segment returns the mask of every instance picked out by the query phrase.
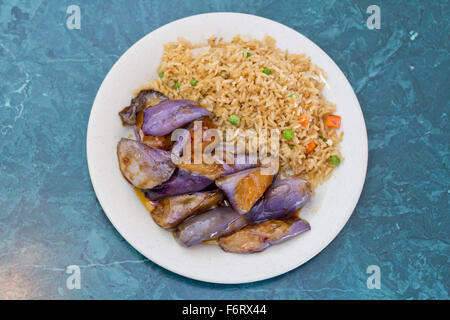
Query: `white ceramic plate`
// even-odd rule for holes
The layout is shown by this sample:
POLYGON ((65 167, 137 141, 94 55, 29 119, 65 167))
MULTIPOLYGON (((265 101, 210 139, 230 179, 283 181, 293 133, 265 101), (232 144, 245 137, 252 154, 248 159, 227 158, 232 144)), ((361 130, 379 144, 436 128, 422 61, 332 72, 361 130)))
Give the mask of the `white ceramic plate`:
POLYGON ((216 283, 244 283, 266 279, 285 273, 307 262, 327 246, 337 235, 350 217, 358 201, 365 178, 368 150, 365 123, 357 98, 345 76, 329 56, 311 41, 296 31, 276 22, 256 16, 234 13, 211 13, 188 17, 168 24, 150 33, 133 45, 115 64, 105 78, 97 94, 90 116, 87 138, 87 156, 91 180, 100 204, 113 225, 130 244, 146 257, 164 268, 189 278, 216 283), (345 159, 335 170, 331 179, 317 189, 312 201, 302 210, 302 217, 310 222, 312 230, 282 244, 270 248, 260 254, 244 255, 225 253, 216 246, 202 245, 185 249, 175 241, 171 233, 158 227, 152 220, 133 190, 120 173, 116 153, 116 146, 121 137, 128 137, 131 130, 122 126, 118 113, 132 99, 132 91, 139 88, 157 75, 156 70, 163 52, 163 45, 180 37, 196 42, 201 42, 214 35, 229 40, 237 34, 245 34, 258 39, 268 35, 276 39, 278 47, 297 53, 305 53, 311 57, 313 63, 323 68, 329 76, 326 91, 327 98, 337 104, 337 114, 342 116, 342 129, 345 133, 341 151, 345 159))

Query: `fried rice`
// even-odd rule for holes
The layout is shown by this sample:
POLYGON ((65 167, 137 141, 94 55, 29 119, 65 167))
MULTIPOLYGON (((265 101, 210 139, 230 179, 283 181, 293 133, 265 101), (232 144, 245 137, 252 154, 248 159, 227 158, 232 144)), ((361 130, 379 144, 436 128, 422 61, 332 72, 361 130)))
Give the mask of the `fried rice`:
POLYGON ((300 176, 307 180, 315 187, 330 177, 335 165, 330 162, 332 155, 343 159, 338 148, 344 134, 325 124, 327 117, 335 112, 336 106, 325 98, 323 91, 326 81, 326 73, 313 64, 308 56, 280 50, 276 45, 275 40, 267 36, 261 41, 237 36, 229 42, 215 37, 210 38, 207 43, 193 44, 183 39, 165 45, 161 63, 157 70, 158 76, 145 86, 160 91, 172 99, 189 99, 197 102, 215 115, 213 120, 220 130, 233 129, 252 129, 256 131, 277 129, 281 132, 292 129, 293 137, 288 140, 281 133, 279 154, 280 168, 284 176, 300 176), (233 125, 229 120, 231 115, 237 115, 240 120, 239 125, 233 125), (307 148, 314 146, 312 151, 307 148))

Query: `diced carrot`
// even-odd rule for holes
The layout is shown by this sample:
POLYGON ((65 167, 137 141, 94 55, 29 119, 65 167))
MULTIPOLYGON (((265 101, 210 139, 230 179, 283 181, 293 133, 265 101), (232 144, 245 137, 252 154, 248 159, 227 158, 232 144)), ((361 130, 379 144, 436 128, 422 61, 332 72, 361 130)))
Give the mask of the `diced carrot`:
POLYGON ((313 151, 316 147, 316 145, 314 141, 310 141, 312 142, 309 142, 306 148, 306 154, 308 154, 312 152, 313 152, 313 151))
POLYGON ((309 117, 306 115, 301 115, 303 116, 299 116, 299 118, 298 118, 301 125, 306 128, 307 126, 308 128, 309 121, 309 117))
POLYGON ((326 120, 326 124, 328 127, 339 128, 340 128, 341 121, 341 117, 336 115, 329 115, 326 120))

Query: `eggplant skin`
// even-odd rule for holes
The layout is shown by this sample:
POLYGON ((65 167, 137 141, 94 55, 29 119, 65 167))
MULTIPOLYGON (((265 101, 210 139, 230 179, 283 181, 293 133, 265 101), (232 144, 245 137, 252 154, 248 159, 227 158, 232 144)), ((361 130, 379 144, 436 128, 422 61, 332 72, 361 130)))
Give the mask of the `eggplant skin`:
POLYGON ((271 246, 285 241, 302 233, 311 229, 309 223, 304 220, 270 220, 260 224, 248 226, 228 236, 219 238, 219 245, 225 252, 240 253, 253 253, 262 251, 271 246))
POLYGON ((126 107, 119 112, 119 115, 122 121, 123 125, 136 125, 136 117, 137 113, 147 106, 155 106, 161 102, 168 99, 165 95, 158 91, 151 89, 145 89, 140 91, 136 97, 132 99, 130 105, 126 107))
POLYGON ((168 229, 176 226, 189 216, 203 212, 213 207, 216 207, 223 198, 222 192, 214 191, 207 192, 201 192, 170 197, 162 199, 151 213, 153 219, 160 227, 168 229))
POLYGON ((251 210, 251 209, 263 195, 267 188, 269 187, 273 180, 273 175, 264 175, 262 172, 263 168, 259 167, 260 168, 253 168, 241 171, 221 177, 220 179, 216 180, 216 184, 225 194, 234 210, 241 214, 245 214, 251 210))
POLYGON ((300 209, 311 199, 312 195, 311 185, 305 180, 298 178, 288 178, 290 179, 277 180, 270 186, 263 196, 252 208, 248 214, 250 221, 255 224, 272 219, 279 219, 286 218, 300 209))
POLYGON ((134 140, 122 138, 117 145, 117 152, 120 170, 128 182, 138 188, 145 189, 149 189, 161 184, 170 178, 175 170, 175 167, 171 160, 170 152, 159 149, 152 148, 146 145, 134 140))
POLYGON ((176 239, 182 244, 188 247, 191 247, 204 241, 217 238, 231 234, 239 230, 248 224, 246 217, 237 213, 230 207, 220 207, 208 211, 204 213, 187 219, 177 227, 174 234, 176 239))
POLYGON ((223 164, 226 174, 230 174, 234 173, 248 169, 253 168, 258 166, 258 160, 256 155, 243 154, 239 153, 234 155, 234 159, 233 164, 228 164, 224 160, 223 164))
POLYGON ((172 143, 170 135, 162 136, 161 137, 147 136, 142 132, 142 127, 144 115, 144 109, 136 113, 136 123, 133 127, 136 138, 136 140, 145 144, 151 147, 166 150, 170 150, 172 143))
POLYGON ((152 189, 142 190, 147 198, 154 201, 159 200, 166 197, 180 195, 188 193, 197 192, 203 190, 208 187, 215 182, 201 175, 197 174, 181 169, 176 169, 176 170, 170 179, 152 189))
POLYGON ((205 116, 211 116, 212 114, 205 109, 199 106, 196 102, 189 100, 166 100, 157 105, 157 106, 145 109, 142 130, 145 135, 154 136, 162 136, 166 135, 190 122, 205 116))
POLYGON ((202 175, 212 180, 216 179, 223 175, 226 172, 222 164, 209 154, 211 150, 213 150, 216 143, 213 138, 212 141, 203 140, 205 133, 209 130, 216 130, 216 126, 209 117, 203 117, 192 122, 185 128, 186 130, 179 136, 177 141, 173 144, 172 151, 173 159, 178 167, 187 171, 202 175), (196 149, 201 152, 201 160, 196 162, 195 155, 196 149), (186 146, 190 146, 190 154, 184 155, 182 154, 186 146), (199 141, 196 140, 196 136, 202 137, 199 141))

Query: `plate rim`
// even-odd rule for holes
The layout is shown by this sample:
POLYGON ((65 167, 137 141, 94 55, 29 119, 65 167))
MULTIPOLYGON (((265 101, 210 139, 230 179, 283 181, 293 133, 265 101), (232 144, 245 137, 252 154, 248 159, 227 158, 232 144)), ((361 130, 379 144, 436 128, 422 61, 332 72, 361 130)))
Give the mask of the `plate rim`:
POLYGON ((348 222, 354 211, 358 203, 362 193, 367 173, 368 159, 368 143, 367 130, 363 113, 357 96, 353 88, 345 75, 333 59, 320 47, 310 39, 298 31, 279 22, 263 17, 251 14, 235 12, 210 12, 208 13, 196 14, 171 21, 151 31, 132 44, 116 61, 108 71, 98 89, 90 111, 87 129, 86 140, 86 155, 89 174, 92 186, 94 190, 96 197, 102 208, 102 210, 116 230, 132 247, 148 260, 165 269, 178 275, 188 278, 207 283, 228 284, 237 284, 252 283, 274 278, 292 271, 311 260, 320 253, 337 237, 348 222), (259 19, 269 23, 273 23, 296 33, 303 38, 310 42, 313 47, 321 52, 334 66, 339 74, 345 79, 346 83, 351 89, 352 95, 358 106, 358 115, 361 121, 363 128, 363 146, 362 150, 363 160, 363 172, 359 181, 358 189, 358 194, 350 212, 345 218, 345 221, 336 229, 336 233, 315 252, 302 262, 294 266, 268 276, 250 278, 243 281, 223 281, 214 279, 210 279, 193 274, 189 274, 159 261, 153 257, 150 259, 144 252, 142 248, 132 240, 125 236, 118 226, 114 222, 112 218, 106 211, 103 201, 98 195, 98 187, 94 181, 92 171, 92 157, 89 157, 90 141, 90 133, 93 125, 91 120, 94 112, 94 108, 100 92, 112 70, 116 67, 128 52, 153 33, 171 24, 204 16, 210 16, 212 15, 233 15, 248 16, 259 19))

